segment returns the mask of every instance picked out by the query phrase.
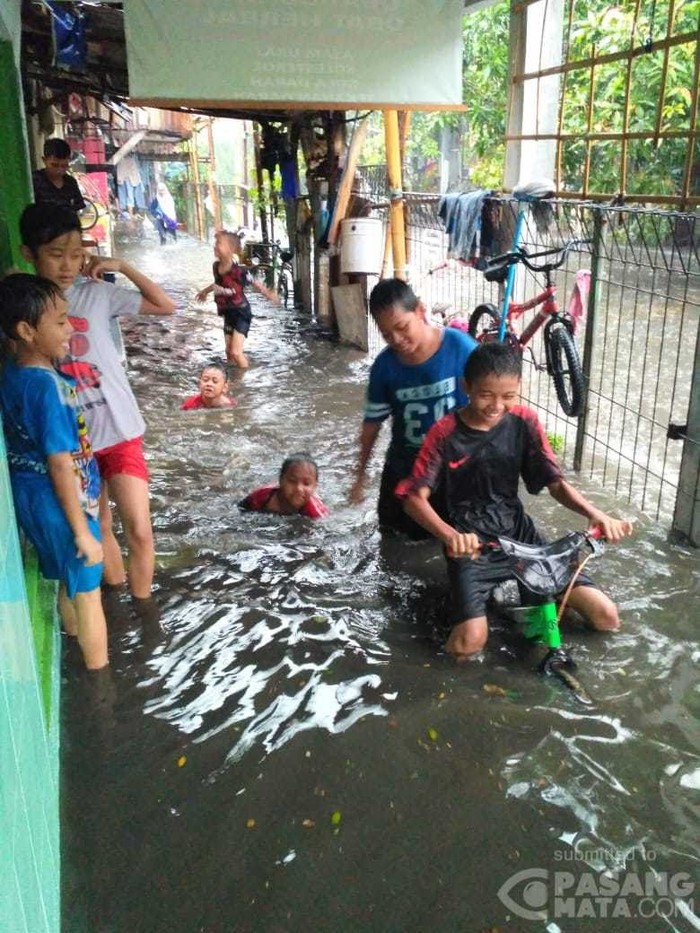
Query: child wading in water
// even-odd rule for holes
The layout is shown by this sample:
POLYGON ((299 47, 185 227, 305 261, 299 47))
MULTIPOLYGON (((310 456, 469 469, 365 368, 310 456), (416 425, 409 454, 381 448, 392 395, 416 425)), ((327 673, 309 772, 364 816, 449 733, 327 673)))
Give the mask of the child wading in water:
POLYGON ((239 502, 239 507, 245 510, 275 513, 287 515, 298 514, 315 519, 322 518, 329 514, 329 510, 315 494, 318 483, 318 466, 308 453, 303 452, 293 454, 283 461, 279 476, 279 485, 269 485, 258 488, 239 502))
MULTIPOLYGON (((464 386, 470 402, 442 418, 429 430, 409 478, 399 483, 396 491, 409 515, 444 544, 452 600, 451 623, 453 627, 445 647, 461 660, 478 652, 486 643, 488 631, 486 607, 492 588, 512 575, 505 555, 482 549, 482 544, 500 535, 528 544, 545 544, 517 494, 520 477, 532 495, 546 487, 555 500, 588 520, 590 526, 599 528, 607 540, 616 542, 633 531, 630 523, 610 517, 595 506, 565 480, 535 412, 519 404, 522 359, 518 350, 496 342, 480 345, 468 358, 464 372, 464 386), (447 520, 442 520, 429 503, 430 492, 440 484, 445 488, 447 520)), ((570 595, 568 604, 583 615, 595 630, 610 631, 620 627, 616 605, 581 574, 570 595)))
POLYGON ((199 393, 186 398, 181 405, 182 410, 231 408, 236 405, 235 399, 228 395, 229 387, 228 377, 224 366, 216 361, 206 365, 201 371, 199 383, 199 393))
POLYGON ((60 288, 46 279, 17 273, 0 282, 0 327, 6 339, 9 356, 0 376, 0 404, 6 439, 11 483, 18 522, 37 551, 41 571, 45 578, 59 580, 59 606, 66 633, 77 636, 86 667, 94 672, 108 665, 106 625, 100 590, 103 554, 98 521, 100 481, 82 413, 78 406, 73 380, 60 375, 53 363, 66 355, 73 328, 68 319, 68 304, 60 288))
POLYGON ((249 362, 243 350, 252 319, 252 310, 243 290, 249 284, 273 303, 279 304, 278 296, 252 276, 246 268, 240 265, 239 258, 241 247, 240 237, 229 231, 220 231, 215 234, 214 249, 216 260, 213 264, 214 282, 197 292, 196 301, 204 301, 211 291, 214 295, 218 314, 224 318, 225 349, 227 361, 235 363, 241 369, 248 368, 249 362))
POLYGON ((65 292, 71 328, 69 355, 60 362, 59 370, 75 379, 80 403, 83 409, 102 480, 100 522, 104 553, 104 583, 121 587, 126 577, 120 546, 114 534, 109 499, 113 499, 122 522, 129 554, 128 583, 134 608, 142 621, 151 623, 160 613, 151 593, 155 559, 149 500, 148 473, 142 445, 145 426, 113 338, 112 319, 124 315, 171 315, 176 303, 155 283, 124 260, 84 253, 79 220, 74 212, 60 205, 34 204, 26 207, 20 219, 23 257, 34 265, 35 270, 65 292), (136 288, 128 289, 99 280, 107 272, 122 274, 136 288))

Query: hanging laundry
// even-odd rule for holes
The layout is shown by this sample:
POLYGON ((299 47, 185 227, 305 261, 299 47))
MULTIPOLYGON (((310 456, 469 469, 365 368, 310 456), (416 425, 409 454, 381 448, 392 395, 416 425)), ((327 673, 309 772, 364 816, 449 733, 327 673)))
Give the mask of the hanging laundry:
POLYGON ((481 217, 484 201, 492 192, 482 189, 464 193, 450 193, 443 196, 438 207, 438 215, 443 221, 449 237, 448 257, 464 260, 476 259, 480 254, 480 239, 481 217))
POLYGON ((144 190, 138 161, 133 155, 127 155, 117 163, 116 169, 117 189, 119 204, 122 209, 132 209, 143 210, 146 206, 144 190))

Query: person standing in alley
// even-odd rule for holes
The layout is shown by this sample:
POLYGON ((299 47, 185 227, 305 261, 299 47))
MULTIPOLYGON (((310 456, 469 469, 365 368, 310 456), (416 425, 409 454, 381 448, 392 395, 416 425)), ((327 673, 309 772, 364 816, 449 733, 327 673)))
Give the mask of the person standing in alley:
MULTIPOLYGON (((379 282, 370 293, 370 311, 387 345, 378 355, 371 367, 363 422, 360 434, 358 456, 350 498, 355 504, 364 500, 367 466, 383 422, 391 417, 391 437, 382 474, 378 505, 379 525, 384 530, 405 533, 418 540, 429 535, 406 514, 394 491, 399 481, 408 476, 425 436, 432 425, 455 407, 466 403, 467 398, 461 382, 466 361, 477 345, 473 338, 453 328, 440 328, 429 320, 424 305, 404 281, 393 277, 379 282)), ((436 497, 435 503, 438 513, 442 510, 436 497)))
POLYGON ((84 411, 104 487, 100 501, 100 522, 104 553, 104 579, 107 584, 122 585, 126 576, 120 547, 113 533, 109 497, 115 502, 126 536, 129 556, 128 584, 138 616, 151 622, 158 610, 151 596, 155 557, 149 505, 148 472, 141 444, 145 426, 111 334, 111 321, 119 315, 165 315, 174 313, 176 303, 157 285, 124 260, 86 254, 82 248, 80 224, 76 214, 64 206, 52 204, 28 205, 20 219, 22 254, 42 276, 55 283, 66 294, 72 331, 69 354, 60 364, 60 370, 75 379, 79 400, 84 411), (122 273, 135 287, 135 291, 99 281, 105 272, 122 273))
POLYGON ((71 154, 70 146, 63 140, 58 138, 47 139, 43 148, 44 168, 35 171, 32 177, 35 199, 36 203, 48 203, 61 204, 78 213, 86 207, 85 202, 76 180, 68 171, 71 154))
POLYGON ((248 270, 240 264, 241 241, 235 233, 225 230, 215 233, 214 252, 216 259, 213 265, 214 282, 199 291, 196 296, 196 300, 202 302, 213 291, 218 313, 224 320, 225 349, 227 361, 233 363, 242 369, 248 369, 249 363, 243 349, 252 319, 252 310, 244 291, 245 286, 250 285, 273 303, 279 304, 279 297, 250 274, 248 270))
POLYGON ((100 487, 99 475, 72 380, 58 373, 54 362, 66 352, 72 330, 66 300, 59 286, 46 279, 22 273, 7 276, 0 284, 0 332, 7 344, 8 356, 0 376, 0 408, 7 446, 12 491, 18 522, 36 550, 43 577, 59 581, 58 605, 66 633, 77 637, 87 670, 102 671, 108 664, 106 624, 101 599, 102 549, 97 518, 100 487))

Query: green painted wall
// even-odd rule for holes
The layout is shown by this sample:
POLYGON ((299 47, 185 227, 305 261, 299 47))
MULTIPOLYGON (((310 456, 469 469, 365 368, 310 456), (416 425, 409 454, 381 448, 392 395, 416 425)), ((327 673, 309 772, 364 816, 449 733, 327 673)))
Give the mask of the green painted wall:
POLYGON ((58 709, 59 671, 58 628, 54 620, 55 588, 39 577, 34 560, 28 560, 26 585, 10 490, 3 435, 0 430, 0 840, 0 930, 15 933, 57 933, 60 927, 59 794, 58 763, 59 737, 58 709), (32 593, 32 616, 27 598, 27 587, 32 593))
MULTIPOLYGON (((60 926, 59 780, 59 633, 55 618, 55 587, 40 577, 34 556, 28 552, 22 557, 12 502, 3 433, 0 429, 0 932, 5 933, 58 933, 60 926)), ((18 218, 31 197, 30 171, 18 67, 20 0, 2 0, 0 7, 0 132, 2 136, 2 157, 0 161, 0 275, 15 265, 22 266, 19 253, 18 218)))
POLYGON ((7 41, 0 41, 0 126, 2 134, 2 157, 0 161, 0 273, 4 273, 11 265, 18 265, 27 270, 19 254, 20 243, 17 221, 23 209, 31 199, 31 180, 20 84, 13 45, 7 41))

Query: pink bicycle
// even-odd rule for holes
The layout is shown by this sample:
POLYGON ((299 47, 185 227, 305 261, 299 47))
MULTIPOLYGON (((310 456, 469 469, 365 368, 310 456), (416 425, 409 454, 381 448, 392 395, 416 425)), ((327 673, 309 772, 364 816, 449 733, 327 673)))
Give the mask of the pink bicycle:
POLYGON ((529 254, 522 246, 504 255, 491 258, 483 271, 487 281, 508 282, 501 310, 489 303, 478 305, 469 318, 468 333, 479 341, 492 340, 506 340, 523 351, 540 328, 544 326, 545 365, 538 368, 546 369, 552 379, 557 397, 562 409, 567 416, 576 417, 583 411, 585 396, 585 382, 578 350, 574 338, 575 322, 570 314, 560 310, 557 300, 557 287, 553 280, 553 272, 563 264, 569 252, 577 250, 589 241, 574 238, 563 246, 529 254), (533 273, 544 273, 545 289, 530 300, 520 303, 510 301, 515 269, 520 262, 533 273), (513 325, 524 313, 539 307, 538 312, 522 332, 517 333, 513 325), (556 260, 539 264, 534 261, 549 256, 558 256, 556 260))

